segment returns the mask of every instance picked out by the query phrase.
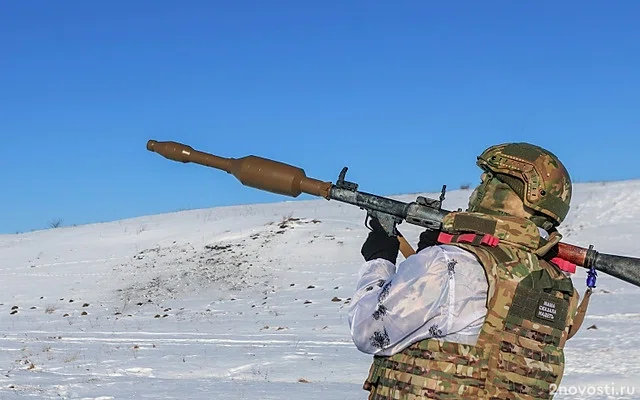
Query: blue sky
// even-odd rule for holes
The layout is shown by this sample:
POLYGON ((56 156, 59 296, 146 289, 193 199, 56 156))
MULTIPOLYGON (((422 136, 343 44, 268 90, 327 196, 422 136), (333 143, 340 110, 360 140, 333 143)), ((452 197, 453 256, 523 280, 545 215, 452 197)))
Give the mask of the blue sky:
POLYGON ((348 179, 358 182, 362 191, 389 194, 437 191, 443 183, 452 188, 479 181, 475 158, 488 145, 508 141, 529 141, 550 149, 564 161, 576 181, 639 179, 640 85, 640 3, 632 1, 441 2, 287 1, 125 1, 95 2, 69 1, 0 1, 0 126, 1 144, 0 233, 46 228, 53 219, 62 219, 64 225, 91 223, 192 208, 291 200, 244 186, 223 171, 170 161, 146 150, 147 139, 181 141, 197 149, 233 158, 253 154, 301 166, 309 176, 334 182, 342 166, 349 166, 348 179))

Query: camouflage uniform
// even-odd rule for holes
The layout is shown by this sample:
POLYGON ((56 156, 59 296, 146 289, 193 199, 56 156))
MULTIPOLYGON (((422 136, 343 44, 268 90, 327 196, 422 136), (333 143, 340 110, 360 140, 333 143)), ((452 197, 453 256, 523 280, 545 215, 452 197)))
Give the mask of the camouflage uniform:
POLYGON ((544 257, 550 248, 560 241, 561 236, 555 229, 567 215, 571 195, 571 183, 564 168, 553 154, 528 144, 490 146, 478 159, 478 164, 484 171, 482 182, 471 196, 468 211, 450 213, 444 220, 441 235, 452 245, 461 247, 475 254, 484 269, 488 283, 487 314, 475 345, 447 342, 435 337, 421 340, 390 356, 375 356, 364 388, 370 391, 370 400, 393 399, 550 399, 550 389, 560 383, 564 369, 564 347, 572 325, 579 297, 570 279, 544 257), (547 238, 541 237, 540 228, 552 231, 547 238))

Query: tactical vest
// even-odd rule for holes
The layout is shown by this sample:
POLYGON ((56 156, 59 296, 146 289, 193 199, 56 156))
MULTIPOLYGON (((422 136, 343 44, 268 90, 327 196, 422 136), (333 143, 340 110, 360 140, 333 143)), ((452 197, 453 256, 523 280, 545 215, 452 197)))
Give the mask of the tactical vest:
POLYGON ((428 398, 443 399, 552 399, 551 389, 560 383, 564 370, 564 347, 572 325, 579 296, 572 283, 555 265, 542 259, 543 255, 562 238, 557 232, 549 241, 542 239, 536 226, 528 220, 509 216, 489 216, 485 214, 465 212, 454 212, 445 217, 442 230, 451 245, 459 246, 474 253, 484 268, 488 282, 487 315, 475 345, 446 342, 433 338, 422 340, 391 356, 375 356, 363 389, 370 391, 369 400, 395 399, 410 400, 428 398))

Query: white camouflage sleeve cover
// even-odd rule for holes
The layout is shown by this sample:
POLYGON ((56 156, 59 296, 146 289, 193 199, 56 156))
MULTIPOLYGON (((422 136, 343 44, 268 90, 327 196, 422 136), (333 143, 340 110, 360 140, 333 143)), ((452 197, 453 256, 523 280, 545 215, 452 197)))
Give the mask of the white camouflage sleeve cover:
POLYGON ((472 254, 458 247, 446 245, 427 247, 419 253, 409 257, 398 265, 397 272, 395 265, 383 259, 368 261, 360 268, 358 283, 349 310, 349 323, 352 339, 357 348, 364 353, 379 355, 391 355, 403 349, 412 343, 425 338, 436 337, 444 340, 470 344, 475 343, 486 314, 486 296, 488 287, 483 268, 472 254))

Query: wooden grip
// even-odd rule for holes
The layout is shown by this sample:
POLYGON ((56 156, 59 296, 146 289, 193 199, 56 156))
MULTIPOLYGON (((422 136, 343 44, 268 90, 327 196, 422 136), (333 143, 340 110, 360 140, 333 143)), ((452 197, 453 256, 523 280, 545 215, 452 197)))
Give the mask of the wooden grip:
POLYGON ((406 259, 407 258, 411 255, 416 253, 415 252, 415 251, 405 238, 401 235, 399 233, 398 237, 400 244, 400 251, 406 259))

